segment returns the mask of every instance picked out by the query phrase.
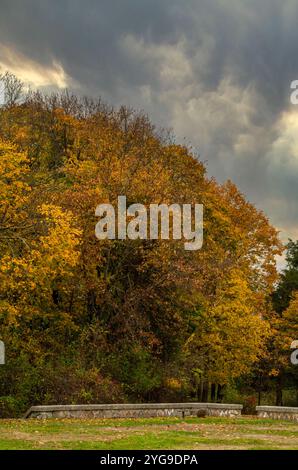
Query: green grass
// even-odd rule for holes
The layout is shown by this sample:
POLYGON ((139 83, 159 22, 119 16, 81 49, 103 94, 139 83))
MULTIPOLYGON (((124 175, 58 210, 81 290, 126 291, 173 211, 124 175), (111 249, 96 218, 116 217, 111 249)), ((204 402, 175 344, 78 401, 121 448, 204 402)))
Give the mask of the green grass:
POLYGON ((19 420, 0 420, 0 450, 9 449, 13 450, 36 449, 114 450, 159 449, 293 449, 298 450, 298 423, 249 417, 240 418, 162 418, 140 419, 93 419, 81 420, 77 419, 19 420))

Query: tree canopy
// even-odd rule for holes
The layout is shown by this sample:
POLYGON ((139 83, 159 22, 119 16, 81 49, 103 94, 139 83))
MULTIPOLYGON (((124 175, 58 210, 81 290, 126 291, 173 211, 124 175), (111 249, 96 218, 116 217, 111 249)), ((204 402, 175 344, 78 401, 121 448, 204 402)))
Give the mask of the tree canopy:
MULTIPOLYGON (((1 373, 0 396, 13 396, 21 405, 69 401, 148 400, 197 393, 198 382, 225 384, 248 373, 263 356, 270 328, 271 297, 277 279, 275 257, 282 249, 277 232, 265 215, 251 204, 231 181, 221 184, 207 177, 205 168, 191 148, 177 144, 171 135, 154 127, 147 116, 124 107, 116 110, 98 101, 79 98, 67 92, 49 96, 31 92, 22 99, 6 103, 0 110, 0 335, 7 345, 8 365, 1 373), (94 234, 96 220, 94 212, 98 203, 116 204, 118 195, 125 195, 129 204, 137 202, 147 206, 152 203, 204 204, 204 241, 202 250, 187 252, 180 240, 97 240, 94 234)), ((296 266, 298 257, 290 252, 289 262, 296 266)))

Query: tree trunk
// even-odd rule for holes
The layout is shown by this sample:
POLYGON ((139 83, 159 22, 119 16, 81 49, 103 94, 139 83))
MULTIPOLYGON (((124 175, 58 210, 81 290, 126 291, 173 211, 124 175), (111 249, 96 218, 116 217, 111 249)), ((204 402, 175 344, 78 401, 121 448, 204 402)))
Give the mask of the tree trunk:
POLYGON ((258 406, 262 405, 261 404, 261 399, 262 383, 262 376, 263 375, 259 374, 258 392, 258 406))
POLYGON ((203 388, 203 393, 202 402, 204 403, 208 402, 209 388, 209 383, 206 381, 204 381, 203 388))
POLYGON ((216 388, 217 388, 216 384, 212 383, 211 386, 211 402, 215 402, 216 400, 216 388))
POLYGON ((203 400, 203 389, 204 383, 203 379, 201 379, 199 385, 198 384, 197 394, 197 398, 198 402, 202 402, 203 400))
POLYGON ((218 403, 222 403, 224 396, 224 386, 219 384, 218 383, 217 394, 217 401, 218 403))
POLYGON ((276 406, 283 406, 283 382, 281 374, 280 376, 278 376, 276 384, 276 406))

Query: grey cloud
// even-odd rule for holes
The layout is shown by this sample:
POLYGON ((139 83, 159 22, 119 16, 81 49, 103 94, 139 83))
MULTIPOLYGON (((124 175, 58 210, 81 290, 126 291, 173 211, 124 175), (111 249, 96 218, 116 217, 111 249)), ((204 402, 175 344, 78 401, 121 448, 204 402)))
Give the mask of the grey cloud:
POLYGON ((78 86, 81 92, 93 95, 100 94, 112 104, 126 103, 145 110, 162 127, 172 127, 177 137, 195 145, 203 160, 207 160, 208 172, 221 180, 229 178, 235 181, 257 206, 267 211, 273 222, 283 229, 286 235, 296 234, 298 226, 298 211, 295 204, 298 194, 298 168, 295 150, 295 118, 286 120, 284 116, 295 112, 289 101, 291 80, 298 79, 298 57, 296 53, 298 41, 298 5, 296 0, 172 0, 42 0, 0 0, 0 42, 47 68, 55 58, 78 86))

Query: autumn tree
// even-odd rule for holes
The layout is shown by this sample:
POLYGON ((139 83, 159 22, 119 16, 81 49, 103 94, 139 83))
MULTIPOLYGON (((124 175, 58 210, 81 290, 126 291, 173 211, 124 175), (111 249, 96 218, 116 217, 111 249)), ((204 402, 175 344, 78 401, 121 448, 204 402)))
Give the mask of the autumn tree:
MULTIPOLYGON (((113 109, 98 101, 79 98, 69 93, 47 96, 35 91, 24 97, 22 103, 0 109, 0 195, 1 199, 0 250, 1 257, 0 318, 2 336, 13 345, 15 360, 25 354, 30 377, 40 373, 39 365, 47 363, 48 382, 29 380, 39 401, 59 400, 56 390, 66 399, 77 401, 110 400, 104 386, 114 391, 115 400, 161 400, 172 386, 187 398, 195 381, 197 388, 212 383, 223 385, 245 373, 262 357, 264 341, 268 333, 269 296, 277 279, 275 255, 282 251, 277 232, 269 223, 265 215, 250 204, 233 183, 220 184, 207 178, 204 166, 190 148, 176 144, 172 136, 155 128, 146 116, 128 108, 113 109), (126 195, 128 206, 132 203, 197 204, 204 204, 204 248, 195 252, 185 252, 183 240, 97 240, 94 233, 96 205, 104 202, 116 205, 118 195, 126 195), (60 377, 67 377, 64 387, 60 377)), ((9 376, 2 381, 3 395, 9 388, 9 376)), ((11 394, 25 394, 14 389, 11 394)))
POLYGON ((290 364, 290 345, 292 341, 298 339, 294 336, 298 334, 296 326, 297 316, 295 312, 297 305, 298 277, 298 242, 289 240, 287 247, 286 260, 287 264, 280 277, 280 280, 272 296, 273 304, 275 312, 271 319, 272 328, 274 332, 272 343, 269 347, 271 367, 271 375, 274 379, 276 384, 276 405, 282 405, 283 401, 283 390, 288 385, 286 384, 292 381, 294 369, 290 364))

